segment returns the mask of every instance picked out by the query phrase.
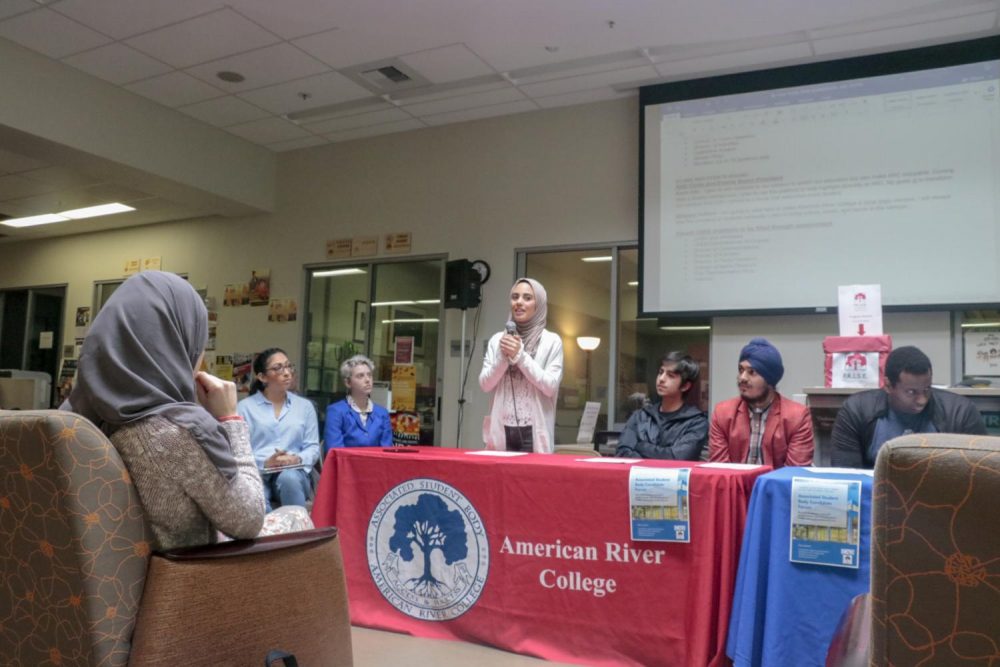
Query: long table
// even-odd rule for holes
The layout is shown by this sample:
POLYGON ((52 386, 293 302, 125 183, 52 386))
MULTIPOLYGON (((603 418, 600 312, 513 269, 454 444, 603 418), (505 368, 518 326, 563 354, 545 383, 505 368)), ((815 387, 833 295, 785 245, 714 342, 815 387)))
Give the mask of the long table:
POLYGON ((786 467, 759 477, 753 491, 741 556, 727 651, 737 667, 824 667, 826 653, 840 618, 854 596, 869 590, 870 571, 871 501, 873 481, 870 471, 823 468, 817 469, 786 467), (858 568, 836 567, 790 562, 792 482, 796 477, 820 480, 861 481, 860 534, 858 568))
POLYGON ((727 665, 724 649, 745 516, 754 479, 771 468, 723 468, 671 462, 589 462, 577 457, 529 454, 507 458, 439 448, 332 449, 326 458, 313 509, 316 526, 339 526, 353 624, 429 637, 459 639, 556 661, 595 665, 727 665), (690 467, 690 543, 630 541, 629 466, 690 467))

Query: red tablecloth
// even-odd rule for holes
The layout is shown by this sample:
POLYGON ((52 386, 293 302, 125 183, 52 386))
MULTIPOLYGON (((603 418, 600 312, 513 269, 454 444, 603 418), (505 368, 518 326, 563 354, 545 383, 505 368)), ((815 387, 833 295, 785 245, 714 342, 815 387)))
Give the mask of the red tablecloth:
POLYGON ((725 643, 748 500, 756 477, 771 468, 748 470, 702 468, 694 464, 643 461, 642 466, 690 467, 691 543, 632 542, 629 538, 628 464, 588 463, 563 455, 528 455, 501 459, 452 449, 364 449, 332 449, 326 459, 313 510, 316 526, 339 526, 353 623, 426 637, 462 639, 552 660, 597 665, 726 665, 725 643))

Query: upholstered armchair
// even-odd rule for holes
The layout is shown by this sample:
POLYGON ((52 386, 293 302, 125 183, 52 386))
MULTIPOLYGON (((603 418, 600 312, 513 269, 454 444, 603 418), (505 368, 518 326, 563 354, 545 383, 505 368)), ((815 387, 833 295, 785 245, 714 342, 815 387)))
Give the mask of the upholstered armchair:
POLYGON ((873 501, 872 575, 870 601, 855 601, 854 618, 846 617, 828 655, 827 665, 992 665, 1000 662, 1000 438, 949 434, 925 434, 900 437, 883 445, 876 462, 873 501))
POLYGON ((261 664, 272 648, 291 652, 302 665, 351 665, 352 659, 345 581, 336 529, 323 529, 167 553, 153 553, 140 502, 125 467, 107 438, 87 420, 71 413, 52 411, 0 411, 0 663, 21 667, 40 665, 92 665, 261 664))

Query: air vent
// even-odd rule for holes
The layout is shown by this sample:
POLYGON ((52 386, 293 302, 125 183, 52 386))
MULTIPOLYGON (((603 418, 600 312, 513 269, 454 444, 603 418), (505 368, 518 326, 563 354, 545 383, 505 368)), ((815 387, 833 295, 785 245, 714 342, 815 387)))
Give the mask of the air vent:
POLYGON ((404 90, 429 86, 430 82, 413 69, 399 59, 394 58, 371 62, 341 70, 341 73, 371 91, 379 95, 389 94, 404 90))
POLYGON ((361 72, 363 76, 379 85, 385 86, 393 84, 397 85, 411 80, 410 77, 394 66, 386 66, 372 70, 361 72))

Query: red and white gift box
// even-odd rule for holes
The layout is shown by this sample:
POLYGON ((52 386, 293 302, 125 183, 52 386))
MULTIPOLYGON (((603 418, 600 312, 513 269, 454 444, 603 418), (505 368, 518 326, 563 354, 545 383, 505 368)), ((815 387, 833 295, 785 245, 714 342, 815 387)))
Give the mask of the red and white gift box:
POLYGON ((825 386, 835 388, 863 387, 868 388, 882 387, 884 383, 884 373, 886 360, 892 348, 891 335, 879 335, 877 336, 831 336, 824 339, 823 346, 825 357, 825 386))

